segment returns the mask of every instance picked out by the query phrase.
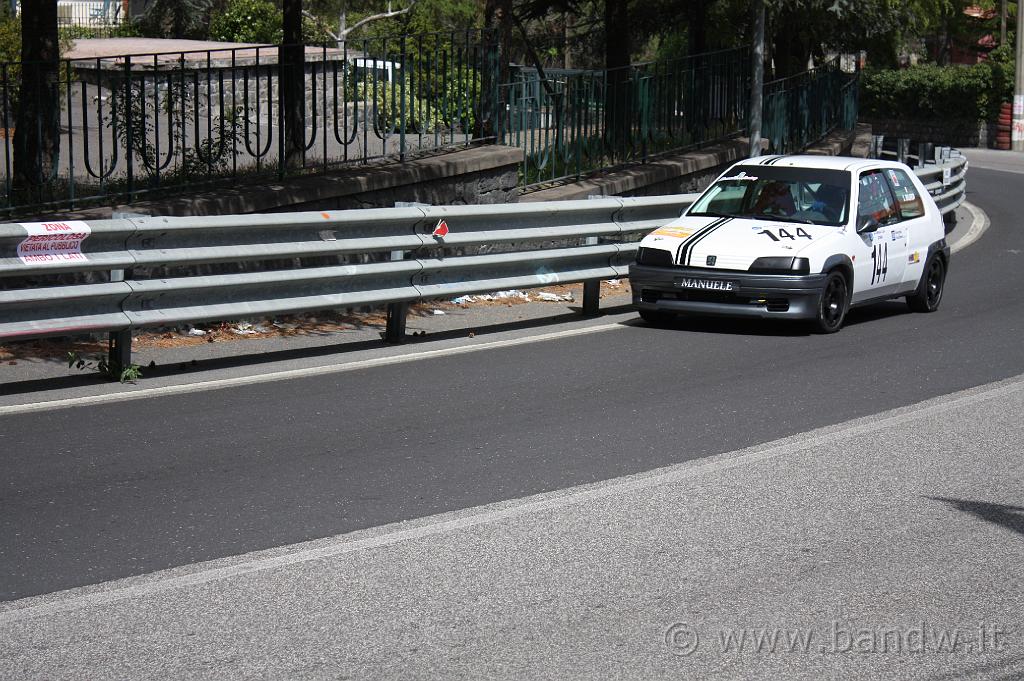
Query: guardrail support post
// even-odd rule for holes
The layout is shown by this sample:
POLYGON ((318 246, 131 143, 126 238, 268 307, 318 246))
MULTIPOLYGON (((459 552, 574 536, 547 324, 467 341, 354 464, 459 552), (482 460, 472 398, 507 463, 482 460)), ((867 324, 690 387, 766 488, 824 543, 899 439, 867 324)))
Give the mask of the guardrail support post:
MULTIPOLYGON (((406 333, 406 327, 407 315, 409 306, 408 302, 398 302, 387 304, 387 316, 386 327, 384 337, 385 342, 392 343, 403 343, 406 333)), ((391 251, 391 260, 396 261, 403 260, 405 256, 405 251, 391 251)))
POLYGON ((901 163, 906 163, 909 155, 910 143, 910 138, 897 138, 897 161, 901 163))
MULTIPOLYGON (((108 364, 120 370, 130 367, 132 360, 132 336, 131 329, 109 333, 108 348, 108 364)), ((110 281, 115 282, 125 280, 125 269, 111 270, 110 281)))
POLYGON ((934 162, 935 145, 932 143, 925 143, 923 142, 919 144, 919 152, 918 167, 924 167, 926 164, 934 162))
POLYGON ((872 135, 870 158, 877 159, 881 159, 884 145, 884 135, 872 135))
POLYGON ((131 330, 110 332, 108 344, 108 362, 112 367, 116 367, 122 370, 130 366, 132 361, 132 337, 131 330))
MULTIPOLYGON (((583 288, 583 292, 582 313, 587 316, 595 316, 599 314, 600 296, 600 280, 584 281, 583 288)), ((587 237, 584 241, 585 246, 596 246, 598 243, 598 237, 587 237)))
POLYGON ((585 316, 595 316, 599 314, 600 294, 600 280, 593 280, 584 282, 582 311, 585 316))

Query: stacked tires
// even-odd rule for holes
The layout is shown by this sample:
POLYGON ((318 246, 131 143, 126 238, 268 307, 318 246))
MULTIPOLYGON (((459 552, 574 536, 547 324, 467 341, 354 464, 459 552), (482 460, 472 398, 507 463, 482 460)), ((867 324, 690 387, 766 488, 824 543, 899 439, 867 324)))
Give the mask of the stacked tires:
POLYGON ((1012 103, 1004 103, 1000 111, 997 122, 997 130, 995 148, 1001 150, 1009 150, 1011 146, 1012 114, 1012 103))

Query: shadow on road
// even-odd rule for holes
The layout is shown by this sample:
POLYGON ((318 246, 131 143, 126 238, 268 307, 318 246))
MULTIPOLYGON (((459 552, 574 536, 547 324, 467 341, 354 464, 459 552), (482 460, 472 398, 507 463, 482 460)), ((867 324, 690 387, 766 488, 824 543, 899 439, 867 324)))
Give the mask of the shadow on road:
MULTIPOLYGON (((797 320, 767 319, 749 319, 707 316, 681 314, 670 322, 656 328, 669 331, 688 331, 697 333, 739 335, 770 337, 801 337, 813 335, 810 323, 797 320)), ((843 326, 850 327, 911 313, 903 300, 878 303, 851 310, 847 316, 843 326)))
MULTIPOLYGON (((266 352, 254 352, 164 364, 142 366, 143 376, 137 383, 144 386, 148 380, 164 377, 202 374, 209 371, 249 366, 253 367, 278 362, 301 360, 333 355, 340 356, 356 352, 379 349, 388 346, 379 340, 349 340, 339 339, 338 343, 310 347, 292 348, 266 352)), ((421 336, 408 335, 402 345, 411 346, 424 343, 465 338, 471 334, 477 338, 504 332, 529 329, 540 329, 579 320, 581 308, 570 307, 569 312, 546 317, 475 326, 471 325, 461 328, 434 332, 421 336)), ((97 373, 91 373, 66 376, 28 379, 19 381, 0 382, 0 395, 15 395, 35 392, 56 391, 106 382, 97 373)), ((602 314, 621 314, 629 311, 629 305, 602 308, 602 314)))
MULTIPOLYGON (((1024 655, 1017 655, 987 664, 980 664, 973 669, 958 668, 955 672, 929 677, 933 681, 965 681, 977 679, 983 679, 987 681, 1018 681, 1024 677, 1024 655)), ((1004 643, 1003 649, 1013 644, 1012 638, 1008 643, 1004 643)))
POLYGON ((979 519, 1002 526, 1020 534, 1024 534, 1024 507, 1004 505, 978 501, 940 497, 927 497, 933 500, 945 503, 962 512, 968 513, 979 519))

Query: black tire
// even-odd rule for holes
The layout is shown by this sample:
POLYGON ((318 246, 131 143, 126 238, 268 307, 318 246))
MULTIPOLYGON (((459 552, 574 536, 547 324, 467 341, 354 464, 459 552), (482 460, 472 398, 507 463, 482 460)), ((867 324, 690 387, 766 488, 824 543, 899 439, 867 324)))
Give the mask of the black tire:
POLYGON ((656 326, 663 326, 669 324, 675 319, 676 314, 662 310, 657 310, 641 309, 637 311, 642 320, 651 325, 656 326))
POLYGON ((835 270, 830 272, 823 287, 814 324, 815 331, 826 334, 837 332, 841 328, 849 307, 850 296, 847 280, 842 272, 835 270))
POLYGON ((946 275, 946 267, 943 258, 938 254, 934 254, 927 260, 916 291, 906 299, 909 307, 912 311, 929 313, 937 310, 942 300, 946 275))

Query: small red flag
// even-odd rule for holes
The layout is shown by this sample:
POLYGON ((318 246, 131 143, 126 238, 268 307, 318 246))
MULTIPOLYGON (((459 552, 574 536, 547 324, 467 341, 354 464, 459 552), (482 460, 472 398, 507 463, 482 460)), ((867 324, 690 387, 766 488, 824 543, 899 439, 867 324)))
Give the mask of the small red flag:
POLYGON ((432 233, 432 236, 438 237, 442 237, 446 236, 449 232, 449 228, 445 220, 439 220, 432 233))

